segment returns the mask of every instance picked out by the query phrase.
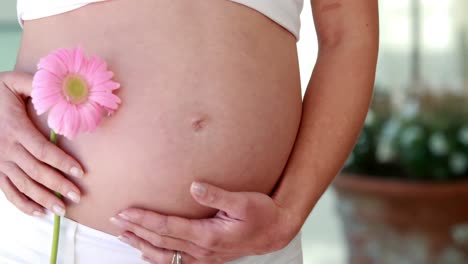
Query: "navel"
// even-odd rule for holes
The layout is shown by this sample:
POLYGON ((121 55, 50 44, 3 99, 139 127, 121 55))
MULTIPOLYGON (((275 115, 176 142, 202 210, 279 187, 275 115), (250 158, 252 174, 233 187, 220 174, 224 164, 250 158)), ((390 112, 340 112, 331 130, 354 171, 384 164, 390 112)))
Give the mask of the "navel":
POLYGON ((196 116, 198 117, 193 117, 191 121, 191 126, 193 130, 193 131, 198 132, 202 130, 206 127, 208 119, 208 117, 206 116, 196 116))

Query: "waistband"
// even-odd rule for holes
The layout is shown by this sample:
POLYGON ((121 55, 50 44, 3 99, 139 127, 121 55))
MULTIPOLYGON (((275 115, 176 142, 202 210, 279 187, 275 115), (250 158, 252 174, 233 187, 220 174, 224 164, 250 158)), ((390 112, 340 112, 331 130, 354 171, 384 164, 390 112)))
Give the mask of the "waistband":
MULTIPOLYGON (((257 11, 275 22, 290 32, 299 40, 301 23, 299 18, 303 8, 303 0, 229 0, 236 3, 241 4, 257 11)), ((102 2, 107 0, 43 0, 39 1, 35 0, 17 0, 17 14, 18 20, 21 26, 23 25, 23 21, 41 18, 59 14, 74 10, 89 4, 97 2, 102 2)))
MULTIPOLYGON (((45 216, 40 218, 24 214, 7 201, 5 197, 0 192, 0 208, 2 215, 0 229, 0 264, 48 264, 51 249, 53 228, 53 221, 54 215, 48 211, 45 216)), ((107 264, 146 264, 141 258, 140 251, 122 242, 116 237, 81 224, 63 216, 61 220, 59 245, 58 264, 87 264, 94 263, 107 264)), ((232 264, 302 264, 301 232, 284 248, 275 252, 258 256, 247 256, 228 263, 232 264)))

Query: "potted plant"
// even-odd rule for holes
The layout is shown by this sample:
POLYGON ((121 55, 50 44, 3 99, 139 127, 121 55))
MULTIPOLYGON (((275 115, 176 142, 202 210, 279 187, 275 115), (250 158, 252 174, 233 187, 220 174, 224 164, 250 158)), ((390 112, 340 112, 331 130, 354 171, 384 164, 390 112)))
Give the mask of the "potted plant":
POLYGON ((358 140, 342 171, 333 184, 338 196, 338 211, 343 221, 349 252, 349 264, 455 264, 468 263, 468 106, 467 98, 452 94, 436 95, 428 93, 420 93, 406 96, 407 100, 397 106, 397 112, 388 94, 379 93, 377 88, 373 102, 358 140))

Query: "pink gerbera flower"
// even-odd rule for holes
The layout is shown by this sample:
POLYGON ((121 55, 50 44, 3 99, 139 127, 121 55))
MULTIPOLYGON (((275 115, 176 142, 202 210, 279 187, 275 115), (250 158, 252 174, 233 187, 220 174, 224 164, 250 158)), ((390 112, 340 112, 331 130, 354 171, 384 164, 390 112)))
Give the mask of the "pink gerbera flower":
POLYGON ((38 70, 33 78, 31 98, 38 116, 50 110, 48 118, 48 126, 57 133, 63 135, 72 140, 79 132, 91 132, 95 130, 99 124, 104 113, 111 114, 116 110, 121 102, 120 98, 113 94, 113 91, 121 87, 119 83, 112 81, 113 72, 107 70, 107 66, 106 62, 99 58, 94 56, 88 59, 84 53, 82 47, 72 49, 59 49, 52 53, 41 59, 38 65, 38 70))

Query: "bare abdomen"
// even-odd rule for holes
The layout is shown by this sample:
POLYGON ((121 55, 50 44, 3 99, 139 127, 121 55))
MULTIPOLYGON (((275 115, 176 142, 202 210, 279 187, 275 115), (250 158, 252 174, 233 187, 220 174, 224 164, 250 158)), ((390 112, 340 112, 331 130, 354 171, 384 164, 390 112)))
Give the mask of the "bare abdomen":
MULTIPOLYGON (((109 217, 130 206, 138 206, 163 213, 192 217, 206 217, 214 211, 197 205, 190 195, 189 186, 193 180, 206 181, 230 190, 270 192, 280 176, 293 145, 300 120, 301 102, 295 40, 290 33, 255 11, 228 1, 213 0, 195 1, 181 0, 165 1, 143 0, 136 5, 130 0, 121 0, 94 4, 60 15, 26 22, 17 66, 18 70, 33 72, 38 59, 57 48, 70 47, 81 44, 88 54, 95 54, 105 59, 122 87, 119 93, 123 103, 114 116, 104 121, 95 133, 80 136, 73 141, 61 140, 60 145, 80 160, 86 169, 85 179, 76 182, 84 192, 79 205, 69 204, 66 216, 81 223, 109 233, 116 233, 108 221, 109 217)), ((38 118, 31 113, 36 124, 47 134, 44 117, 38 118)))

